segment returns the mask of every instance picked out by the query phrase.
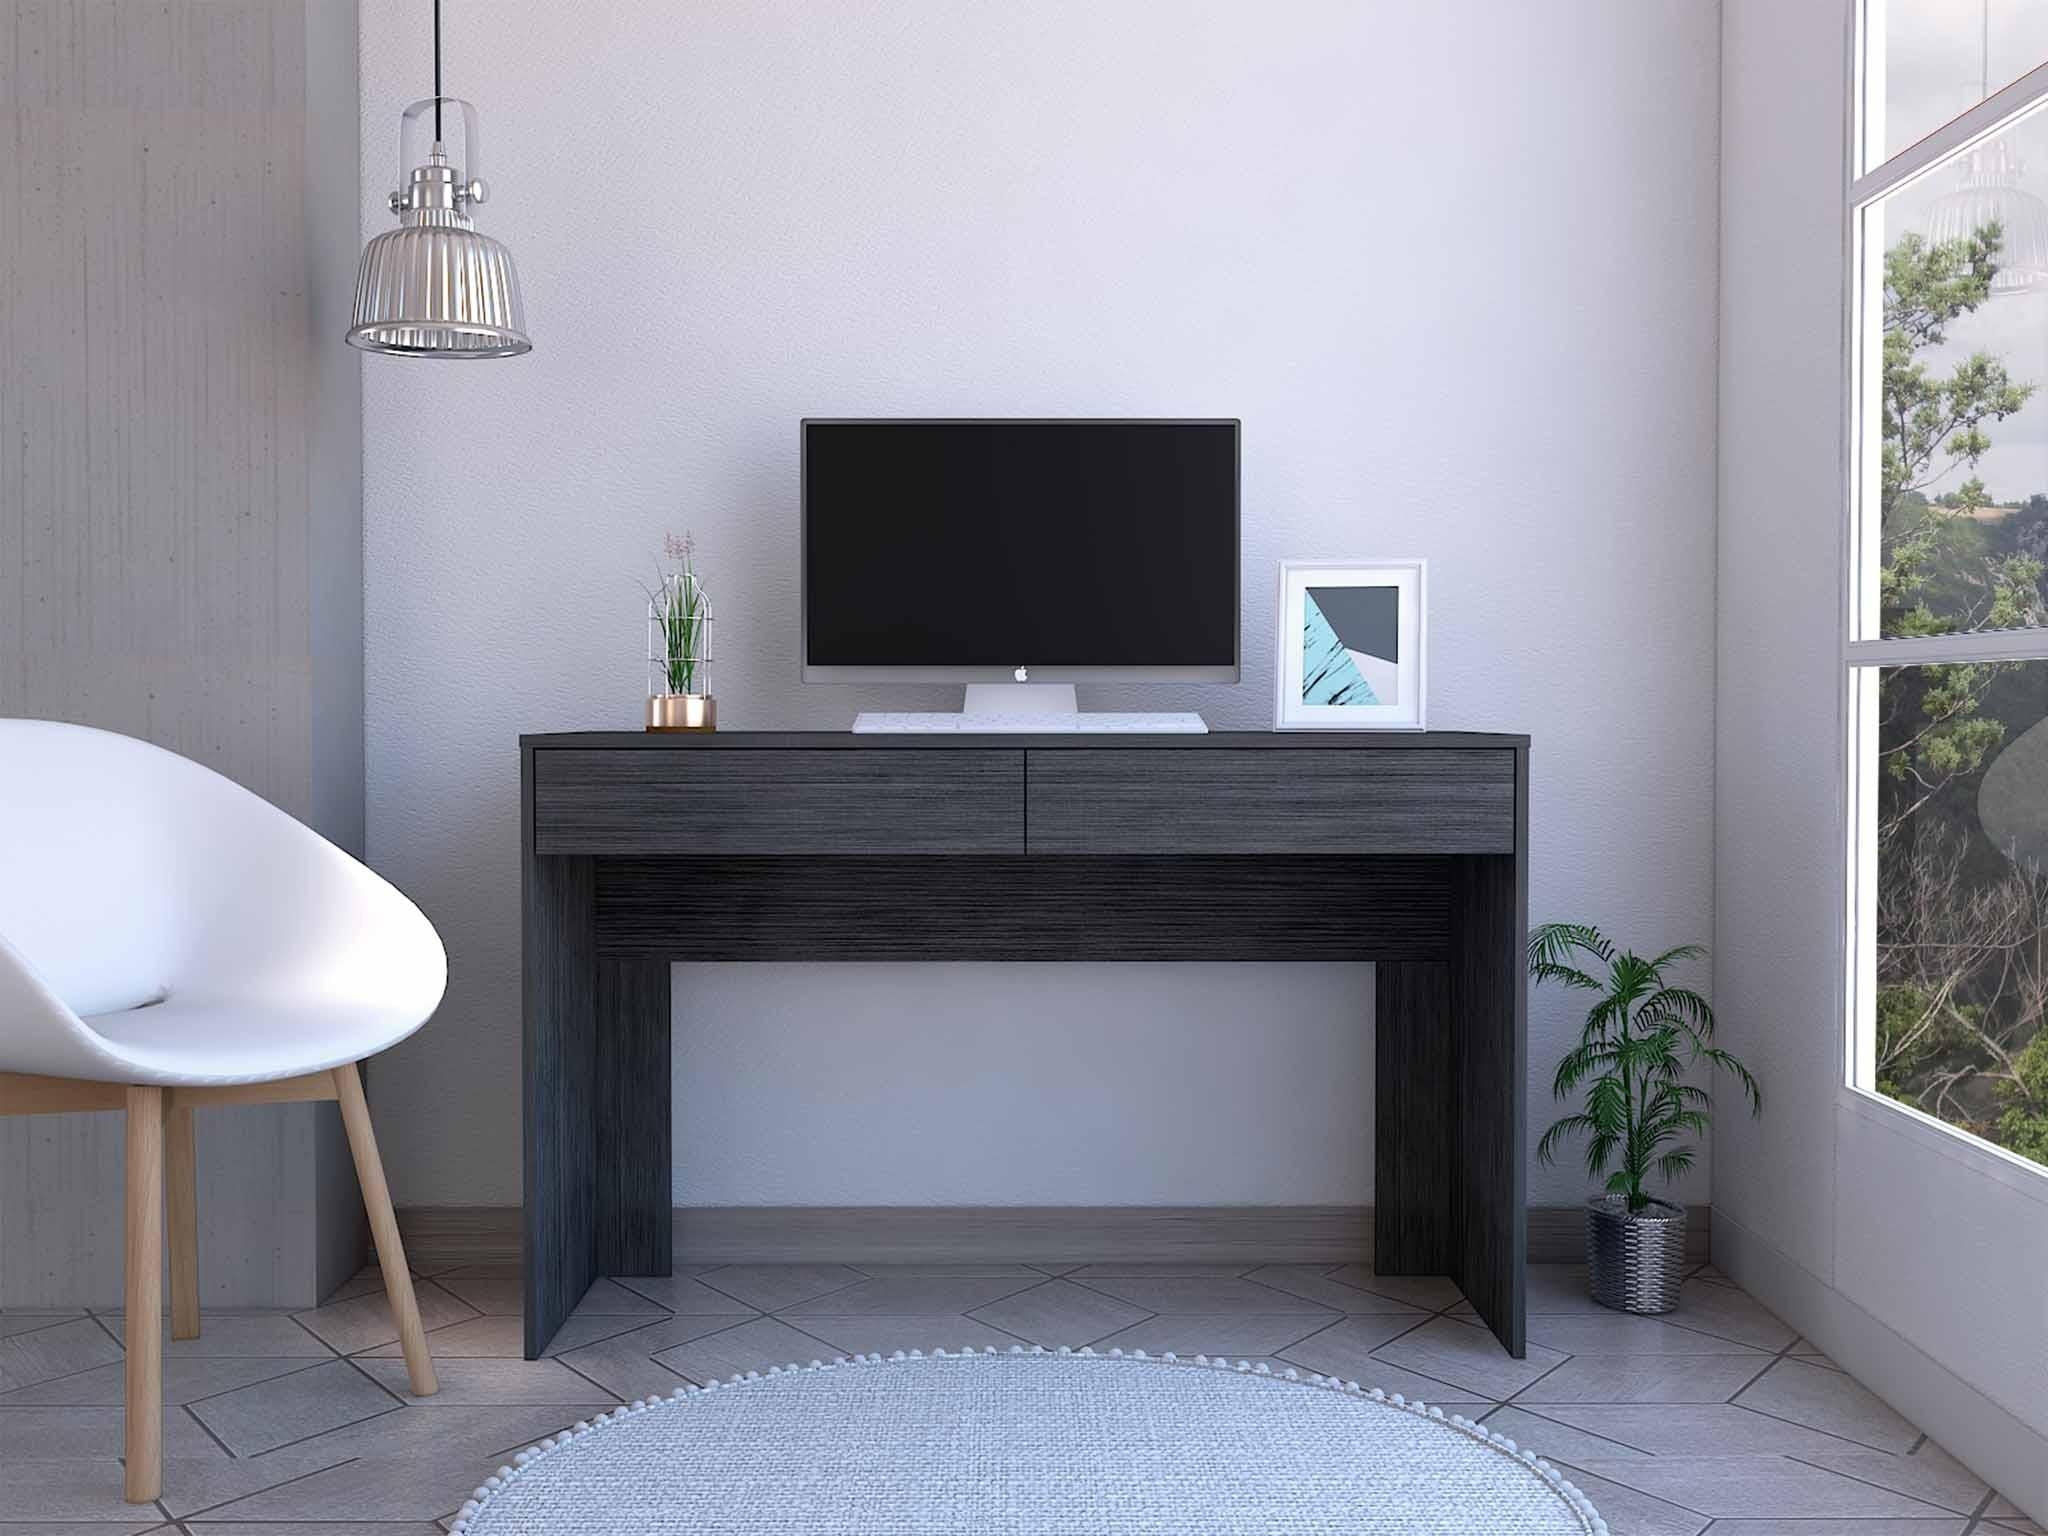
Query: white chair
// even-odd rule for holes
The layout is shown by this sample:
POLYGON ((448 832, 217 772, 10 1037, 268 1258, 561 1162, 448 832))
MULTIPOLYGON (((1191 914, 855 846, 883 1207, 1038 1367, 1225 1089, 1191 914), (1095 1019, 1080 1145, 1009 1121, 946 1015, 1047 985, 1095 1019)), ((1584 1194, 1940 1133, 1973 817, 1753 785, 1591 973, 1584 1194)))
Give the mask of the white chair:
POLYGON ((446 985, 446 955, 432 926, 410 901, 367 868, 253 793, 193 762, 130 737, 54 722, 0 718, 0 1114, 126 1110, 126 1496, 133 1502, 158 1498, 161 1478, 161 1275, 167 1164, 173 1337, 199 1336, 193 1108, 206 1104, 339 1101, 414 1393, 438 1390, 362 1089, 358 1063, 414 1033, 436 1009, 446 985))

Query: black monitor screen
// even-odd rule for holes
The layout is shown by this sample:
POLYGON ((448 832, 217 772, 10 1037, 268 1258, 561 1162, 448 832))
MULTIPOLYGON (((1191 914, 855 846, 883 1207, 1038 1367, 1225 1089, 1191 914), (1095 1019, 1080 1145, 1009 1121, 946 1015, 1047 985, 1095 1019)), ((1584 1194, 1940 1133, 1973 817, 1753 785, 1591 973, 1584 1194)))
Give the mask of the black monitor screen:
POLYGON ((812 422, 804 423, 803 498, 807 666, 862 668, 1230 668, 1236 666, 1239 486, 1236 422, 812 422))

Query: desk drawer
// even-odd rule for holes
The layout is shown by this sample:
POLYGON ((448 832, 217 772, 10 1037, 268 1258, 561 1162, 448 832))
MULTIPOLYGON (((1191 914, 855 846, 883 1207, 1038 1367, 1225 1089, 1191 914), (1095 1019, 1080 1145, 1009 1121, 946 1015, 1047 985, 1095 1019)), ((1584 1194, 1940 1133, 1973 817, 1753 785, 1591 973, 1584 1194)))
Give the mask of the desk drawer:
POLYGON ((693 856, 934 853, 1019 853, 1023 851, 1023 751, 663 749, 599 750, 540 748, 533 751, 533 844, 536 855, 605 854, 693 856))
POLYGON ((1512 750, 1353 749, 1274 748, 1237 750, 1031 750, 1027 767, 1028 847, 1035 854, 1376 854, 1513 853, 1515 846, 1515 764, 1512 750))

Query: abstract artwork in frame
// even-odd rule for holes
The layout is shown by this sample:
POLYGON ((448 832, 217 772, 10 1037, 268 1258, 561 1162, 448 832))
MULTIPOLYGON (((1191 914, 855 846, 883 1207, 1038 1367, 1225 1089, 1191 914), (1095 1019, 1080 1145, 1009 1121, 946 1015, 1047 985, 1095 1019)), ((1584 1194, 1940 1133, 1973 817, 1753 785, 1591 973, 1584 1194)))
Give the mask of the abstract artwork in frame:
POLYGON ((1426 561, 1341 562, 1281 561, 1277 661, 1276 729, 1377 729, 1420 730, 1425 729, 1426 561))

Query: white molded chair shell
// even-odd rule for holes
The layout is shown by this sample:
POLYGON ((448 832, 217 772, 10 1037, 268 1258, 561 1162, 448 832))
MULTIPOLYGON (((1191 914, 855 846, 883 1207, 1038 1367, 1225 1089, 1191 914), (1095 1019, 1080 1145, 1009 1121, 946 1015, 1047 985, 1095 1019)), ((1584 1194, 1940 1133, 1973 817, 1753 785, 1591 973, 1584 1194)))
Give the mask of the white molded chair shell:
POLYGON ((0 1071, 142 1084, 199 1085, 271 1081, 362 1061, 413 1033, 432 1015, 446 987, 446 953, 428 920, 404 895, 343 851, 235 782, 164 749, 118 734, 48 721, 0 718, 0 1071))

